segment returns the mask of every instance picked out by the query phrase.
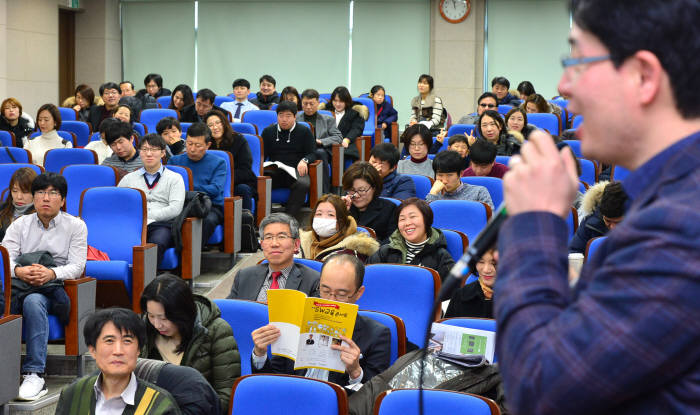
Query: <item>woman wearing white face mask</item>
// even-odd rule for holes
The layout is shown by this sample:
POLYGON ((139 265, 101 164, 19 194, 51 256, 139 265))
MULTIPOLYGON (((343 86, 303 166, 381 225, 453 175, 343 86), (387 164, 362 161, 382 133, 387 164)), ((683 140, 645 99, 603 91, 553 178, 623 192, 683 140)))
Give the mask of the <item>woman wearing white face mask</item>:
POLYGON ((358 257, 363 261, 378 250, 380 243, 364 232, 358 232, 355 220, 348 212, 345 202, 338 195, 328 194, 320 198, 312 212, 311 217, 312 221, 310 229, 301 232, 300 236, 301 242, 301 254, 303 258, 319 260, 323 260, 331 254, 340 251, 354 251, 358 257))

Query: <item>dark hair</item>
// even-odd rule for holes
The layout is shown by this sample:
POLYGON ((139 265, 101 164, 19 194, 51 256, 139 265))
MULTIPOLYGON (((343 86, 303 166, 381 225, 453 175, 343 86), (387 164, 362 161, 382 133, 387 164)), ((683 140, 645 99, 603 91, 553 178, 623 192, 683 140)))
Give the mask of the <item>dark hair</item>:
POLYGON ((517 91, 522 94, 529 96, 535 93, 536 92, 532 83, 528 81, 521 81, 517 87, 517 91))
POLYGON ((63 199, 65 199, 67 192, 67 183, 65 178, 61 175, 57 173, 51 172, 46 172, 37 176, 32 183, 31 189, 32 195, 41 190, 45 190, 49 187, 53 187, 53 189, 59 191, 63 199))
POLYGON ((196 122, 191 124, 187 131, 187 137, 198 137, 203 136, 205 140, 205 144, 211 142, 211 131, 205 123, 201 122, 196 122))
MULTIPOLYGON (((0 212, 0 224, 4 227, 8 226, 13 221, 15 208, 13 203, 14 203, 12 195, 12 189, 15 184, 19 187, 21 191, 27 193, 31 192, 32 183, 37 176, 36 170, 28 167, 23 167, 16 170, 11 177, 7 188, 8 192, 7 198, 0 212)), ((30 209, 27 213, 31 212, 30 209)))
POLYGON ((298 111, 297 106, 298 105, 293 102, 289 101, 280 101, 276 108, 276 113, 279 114, 282 112, 290 112, 295 115, 298 111))
POLYGON ((442 151, 437 153, 432 163, 432 167, 436 175, 439 173, 456 173, 460 174, 464 168, 464 164, 460 155, 454 151, 442 151))
POLYGON ((433 142, 432 139, 432 135, 429 130, 425 125, 421 124, 415 124, 408 127, 404 132, 401 138, 405 146, 409 146, 413 138, 418 134, 428 149, 430 148, 433 142))
POLYGON ((143 136, 139 141, 139 148, 143 147, 144 144, 148 144, 152 147, 155 147, 165 151, 166 144, 163 138, 159 134, 151 133, 143 136))
POLYGON ((81 96, 87 101, 88 105, 88 107, 92 106, 94 103, 95 96, 94 92, 92 88, 85 84, 81 84, 76 87, 74 95, 75 97, 79 92, 81 96))
POLYGON ((132 129, 131 125, 119 120, 115 120, 118 121, 109 126, 109 127, 105 132, 105 140, 109 146, 110 145, 120 138, 122 137, 130 141, 132 137, 132 129))
POLYGON ((107 82, 105 83, 104 83, 100 86, 99 91, 100 96, 104 96, 104 91, 108 89, 113 89, 120 92, 121 94, 121 88, 120 90, 119 85, 113 82, 107 82))
POLYGON ((54 129, 56 130, 60 129, 62 121, 59 109, 53 104, 48 103, 43 105, 38 109, 36 118, 38 122, 39 114, 43 111, 48 111, 51 115, 54 121, 55 125, 54 129))
POLYGON ((297 103, 298 111, 302 111, 301 102, 301 98, 298 93, 297 89, 291 86, 287 86, 281 91, 280 96, 280 101, 286 100, 288 94, 294 95, 297 99, 297 103))
POLYGON ((349 213, 345 203, 341 197, 337 195, 328 193, 319 198, 316 204, 313 208, 310 215, 310 222, 312 223, 318 207, 321 203, 330 203, 335 208, 338 233, 343 234, 345 233, 350 224, 349 213))
POLYGON ((260 84, 264 81, 266 81, 273 84, 273 86, 276 86, 276 82, 275 78, 270 75, 266 74, 259 78, 259 84, 260 84))
POLYGON ((470 161, 477 165, 487 165, 495 162, 497 154, 497 149, 496 145, 484 139, 477 139, 475 143, 470 147, 470 161))
POLYGON ((525 109, 528 102, 529 103, 534 103, 536 106, 539 113, 549 113, 549 108, 548 104, 546 100, 542 95, 538 94, 534 94, 529 96, 525 101, 525 109))
POLYGON ((377 171, 370 163, 362 161, 357 161, 348 168, 343 175, 342 180, 342 185, 344 190, 350 190, 353 186, 354 180, 359 179, 365 180, 374 190, 373 199, 376 199, 381 193, 383 182, 377 171))
POLYGON ((612 2, 597 0, 578 0, 572 2, 573 20, 577 26, 595 36, 608 50, 614 65, 618 67, 629 57, 641 50, 647 50, 655 55, 668 75, 671 85, 676 106, 683 117, 687 119, 700 116, 700 101, 696 100, 697 89, 690 86, 696 84, 696 77, 700 70, 700 61, 696 57, 700 55, 700 27, 697 23, 697 19, 700 14, 700 3, 696 0, 669 0, 661 2, 650 0, 631 0, 612 2))
POLYGON ((428 203, 424 200, 415 197, 410 198, 406 199, 396 208, 395 213, 395 220, 397 223, 402 210, 407 207, 412 205, 416 207, 420 212, 423 217, 424 222, 424 226, 426 231, 427 236, 431 236, 431 229, 433 222, 433 213, 428 203))
POLYGON ((625 211, 624 206, 627 199, 627 196, 620 181, 614 181, 607 184, 604 189, 601 198, 599 209, 601 214, 608 218, 618 218, 623 216, 625 211))
POLYGON ((159 74, 152 73, 147 75, 144 79, 144 86, 147 86, 150 81, 154 81, 160 90, 162 88, 163 84, 163 80, 161 75, 159 74))
POLYGON ((232 84, 232 88, 234 89, 237 87, 244 87, 248 89, 250 89, 251 86, 249 81, 245 79, 241 78, 234 80, 232 84))
MULTIPOLYGON (((147 310, 147 301, 152 301, 160 303, 164 308, 166 318, 177 326, 181 338, 181 342, 175 350, 176 353, 184 352, 185 348, 188 346, 193 335, 195 322, 197 315, 197 310, 192 293, 188 285, 180 278, 170 274, 162 274, 145 287, 140 300, 141 310, 147 310)), ((147 334, 149 338, 154 338, 157 332, 150 322, 146 326, 147 334)))
POLYGON ((233 144, 235 135, 239 133, 234 132, 228 120, 227 116, 218 110, 213 110, 206 114, 204 118, 204 122, 206 123, 209 117, 214 116, 218 118, 222 125, 223 132, 222 137, 221 145, 216 147, 220 149, 229 148, 233 144))
POLYGON ((507 87, 505 88, 510 88, 510 83, 508 79, 504 77, 500 76, 499 76, 492 78, 491 85, 492 87, 496 85, 501 85, 507 87))
POLYGON ((332 92, 330 98, 330 103, 332 107, 333 100, 337 97, 341 101, 345 103, 345 110, 352 108, 353 104, 351 95, 349 91, 346 87, 342 86, 337 86, 332 92))
POLYGON ((370 90, 370 95, 373 95, 381 90, 385 92, 386 94, 385 88, 381 85, 374 85, 370 90))
POLYGON ((522 113, 520 114, 523 115, 524 121, 523 128, 524 130, 528 123, 527 116, 527 111, 524 109, 520 107, 515 107, 510 110, 507 113, 505 117, 505 124, 507 129, 507 125, 508 121, 512 115, 516 112, 522 113))
POLYGON ((389 163, 390 169, 396 166, 400 158, 400 154, 397 148, 393 144, 389 143, 379 143, 372 148, 370 152, 370 157, 374 157, 381 161, 385 161, 389 163))
POLYGON ((129 84, 130 85, 132 90, 134 90, 134 84, 131 82, 127 80, 124 80, 119 83, 120 91, 123 95, 123 91, 121 91, 121 85, 125 84, 129 84))
POLYGON ((428 74, 421 74, 418 79, 418 83, 421 83, 419 82, 424 81, 428 83, 429 87, 429 91, 432 91, 434 86, 434 80, 432 76, 428 74))
POLYGON ((128 109, 130 113, 129 122, 133 122, 135 117, 134 111, 131 106, 125 103, 119 103, 111 112, 113 118, 114 116, 119 109, 119 108, 123 107, 128 109))
POLYGON ((156 130, 158 134, 162 135, 164 131, 173 127, 182 132, 182 129, 179 121, 173 117, 166 117, 159 120, 156 126, 156 130))
POLYGON ((112 117, 104 119, 101 123, 100 123, 98 131, 100 134, 104 134, 106 137, 106 131, 112 127, 115 123, 119 123, 122 122, 122 121, 112 117))
POLYGON ((115 308, 100 309, 96 311, 88 317, 83 330, 84 339, 87 346, 96 347, 97 340, 107 322, 111 322, 120 332, 124 332, 134 336, 138 342, 139 348, 146 343, 146 333, 145 324, 139 316, 131 310, 113 307, 115 308))
POLYGON ((197 99, 201 99, 209 102, 213 105, 216 97, 216 94, 211 90, 207 88, 202 88, 204 89, 200 89, 197 93, 197 99))
POLYGON ((302 100, 303 98, 310 99, 319 99, 320 95, 317 90, 313 89, 307 89, 302 92, 301 96, 302 100))
POLYGON ((498 99, 496 95, 494 93, 490 92, 484 92, 484 93, 480 95, 477 101, 477 105, 480 104, 483 99, 489 97, 494 99, 497 105, 498 103, 498 99))
POLYGON ((194 97, 191 89, 188 85, 184 84, 180 84, 176 86, 171 95, 171 101, 168 109, 175 109, 173 102, 174 95, 180 91, 183 96, 183 108, 190 105, 194 104, 194 97))
POLYGON ((355 285, 358 290, 363 284, 364 277, 365 271, 365 266, 363 262, 355 255, 350 254, 340 252, 342 253, 333 254, 329 255, 323 263, 321 270, 321 274, 323 273, 323 269, 330 263, 349 263, 353 265, 355 272, 355 285))
POLYGON ((462 134, 457 134, 450 137, 449 136, 448 142, 448 146, 451 146, 459 142, 463 143, 469 146, 468 140, 466 136, 462 134))
POLYGON ((506 130, 504 121, 500 114, 496 111, 492 110, 485 110, 478 119, 476 127, 480 137, 484 137, 481 127, 481 120, 487 116, 493 119, 500 127, 500 135, 503 135, 506 130))

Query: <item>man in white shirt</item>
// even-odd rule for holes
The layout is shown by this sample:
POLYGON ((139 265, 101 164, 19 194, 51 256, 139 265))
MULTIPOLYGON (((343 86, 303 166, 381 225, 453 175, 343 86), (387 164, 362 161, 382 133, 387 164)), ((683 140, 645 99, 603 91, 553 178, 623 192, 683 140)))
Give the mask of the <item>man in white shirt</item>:
POLYGON ((241 122, 241 119, 244 113, 251 110, 258 110, 259 108, 248 100, 248 96, 250 92, 250 84, 248 80, 240 78, 235 80, 232 85, 235 98, 235 102, 226 102, 221 105, 222 108, 231 113, 234 122, 241 122))

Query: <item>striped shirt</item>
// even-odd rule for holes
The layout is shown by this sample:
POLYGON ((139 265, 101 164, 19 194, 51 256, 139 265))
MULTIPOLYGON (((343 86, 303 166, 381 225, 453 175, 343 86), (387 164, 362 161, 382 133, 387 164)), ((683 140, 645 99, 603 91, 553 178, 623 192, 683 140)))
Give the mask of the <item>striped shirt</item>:
POLYGON ((422 243, 414 244, 406 240, 405 242, 407 247, 406 258, 406 264, 410 264, 418 253, 420 253, 427 242, 429 238, 426 238, 422 243))

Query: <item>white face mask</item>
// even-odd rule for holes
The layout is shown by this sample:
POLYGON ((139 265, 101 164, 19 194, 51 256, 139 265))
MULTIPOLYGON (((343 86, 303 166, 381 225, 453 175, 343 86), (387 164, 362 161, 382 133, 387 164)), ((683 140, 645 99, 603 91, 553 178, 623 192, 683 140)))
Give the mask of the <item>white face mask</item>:
POLYGON ((337 231, 336 219, 315 217, 313 220, 312 226, 317 235, 323 238, 327 238, 335 234, 337 231))

